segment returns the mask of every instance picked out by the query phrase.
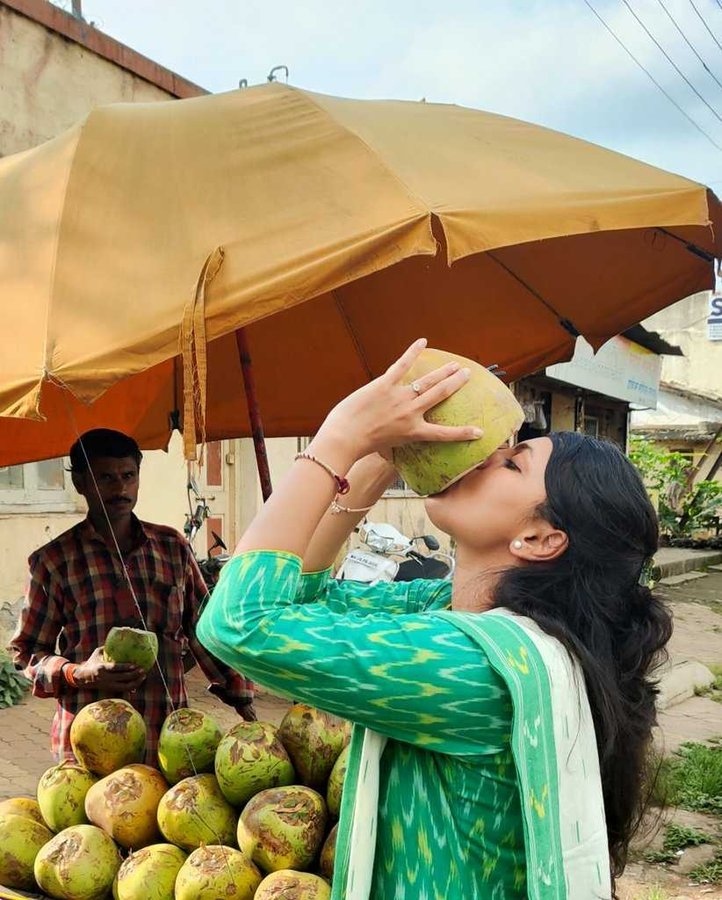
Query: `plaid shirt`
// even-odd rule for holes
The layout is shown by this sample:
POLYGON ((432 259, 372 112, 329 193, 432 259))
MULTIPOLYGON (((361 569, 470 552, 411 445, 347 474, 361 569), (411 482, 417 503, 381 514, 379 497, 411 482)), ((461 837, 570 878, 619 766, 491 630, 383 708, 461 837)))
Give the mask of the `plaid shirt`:
POLYGON ((188 649, 212 683, 210 690, 225 702, 237 708, 253 700, 253 684, 209 654, 195 638, 195 627, 208 592, 187 541, 173 528, 140 522, 134 516, 135 546, 124 558, 127 575, 143 614, 141 620, 115 548, 109 547, 87 518, 29 556, 30 580, 17 629, 10 644, 16 663, 31 680, 35 697, 57 697, 57 707, 51 730, 51 749, 57 759, 71 758, 70 725, 80 708, 103 697, 97 690, 71 688, 60 671, 65 662, 85 662, 115 624, 143 628, 144 624, 159 638, 158 666, 153 667, 139 691, 125 697, 144 717, 147 728, 147 763, 154 764, 159 733, 164 719, 174 709, 187 705, 183 658, 188 649))

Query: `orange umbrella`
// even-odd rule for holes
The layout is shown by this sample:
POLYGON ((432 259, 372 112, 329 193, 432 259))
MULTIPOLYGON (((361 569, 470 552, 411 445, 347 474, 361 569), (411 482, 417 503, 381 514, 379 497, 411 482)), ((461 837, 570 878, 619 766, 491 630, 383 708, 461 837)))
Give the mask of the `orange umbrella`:
POLYGON ((683 296, 713 286, 713 260, 720 255, 720 203, 705 187, 594 145, 533 125, 471 109, 422 103, 348 100, 314 94, 276 83, 246 90, 168 103, 122 104, 97 109, 70 131, 35 149, 0 160, 0 208, 13 214, 0 216, 0 277, 6 310, 0 356, 0 417, 0 444, 0 465, 63 455, 79 429, 103 424, 133 433, 147 449, 167 445, 172 422, 183 428, 189 457, 198 440, 251 434, 238 344, 252 355, 258 401, 267 436, 312 434, 333 402, 380 372, 415 337, 504 369, 512 379, 569 357, 579 332, 595 346, 683 296))

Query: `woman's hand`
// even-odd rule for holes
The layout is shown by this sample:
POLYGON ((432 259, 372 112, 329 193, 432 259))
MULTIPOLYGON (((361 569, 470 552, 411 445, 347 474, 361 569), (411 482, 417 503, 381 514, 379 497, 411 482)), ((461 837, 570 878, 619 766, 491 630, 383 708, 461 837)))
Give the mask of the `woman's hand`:
POLYGON ((472 426, 444 426, 428 422, 423 416, 427 411, 459 390, 469 378, 469 370, 461 368, 457 362, 449 363, 417 379, 413 387, 402 380, 426 345, 426 339, 421 339, 412 344, 399 359, 390 366, 384 374, 347 397, 330 412, 314 440, 314 444, 330 441, 345 446, 355 460, 375 451, 388 456, 392 447, 415 441, 467 441, 481 437, 481 430, 472 426))
MULTIPOLYGON (((453 362, 417 379, 416 388, 401 382, 426 344, 423 339, 414 343, 384 374, 345 399, 333 409, 307 448, 306 460, 298 460, 286 475, 244 534, 237 547, 237 552, 265 549, 291 552, 305 559, 312 537, 338 490, 340 481, 327 470, 335 471, 339 478, 345 478, 354 463, 374 452, 387 455, 391 448, 412 441, 461 441, 472 440, 481 436, 479 429, 471 426, 447 427, 426 422, 425 412, 456 392, 468 379, 469 373, 453 362), (308 455, 314 456, 322 465, 309 461, 308 455)), ((308 563, 325 567, 345 536, 354 514, 342 513, 349 516, 344 526, 334 523, 323 531, 308 563)), ((358 497, 358 507, 371 506, 391 479, 391 469, 386 463, 365 483, 365 476, 341 498, 358 497)))

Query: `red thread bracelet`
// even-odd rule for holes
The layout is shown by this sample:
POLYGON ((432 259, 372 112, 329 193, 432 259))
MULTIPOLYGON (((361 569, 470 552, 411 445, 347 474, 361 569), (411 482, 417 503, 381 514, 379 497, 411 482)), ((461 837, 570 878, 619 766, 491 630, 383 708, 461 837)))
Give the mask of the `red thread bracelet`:
POLYGON ((301 459, 313 462, 322 468, 335 480, 337 487, 337 494, 342 495, 347 494, 350 489, 350 484, 347 478, 338 474, 327 464, 311 454, 304 452, 296 454, 294 461, 301 459))
POLYGON ((71 687, 75 688, 79 687, 75 679, 75 672, 79 665, 72 663, 65 663, 61 669, 61 673, 66 681, 71 687))

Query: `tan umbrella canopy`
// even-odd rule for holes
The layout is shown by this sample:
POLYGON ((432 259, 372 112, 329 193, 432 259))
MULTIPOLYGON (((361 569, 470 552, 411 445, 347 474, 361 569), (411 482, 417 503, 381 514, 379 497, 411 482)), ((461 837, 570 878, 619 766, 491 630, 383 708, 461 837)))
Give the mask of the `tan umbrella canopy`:
POLYGON ((713 285, 713 260, 720 255, 720 203, 701 185, 568 136, 508 118, 460 107, 409 102, 348 100, 314 94, 276 83, 199 99, 100 107, 78 126, 36 149, 0 160, 0 272, 4 317, 0 351, 0 417, 0 434, 0 465, 62 455, 82 429, 102 424, 134 433, 145 447, 166 446, 172 416, 184 429, 189 455, 197 440, 250 434, 236 330, 252 354, 259 407, 268 436, 311 434, 334 402, 381 370, 418 335, 439 346, 505 369, 511 379, 570 356, 577 332, 596 345, 679 298, 713 285))

